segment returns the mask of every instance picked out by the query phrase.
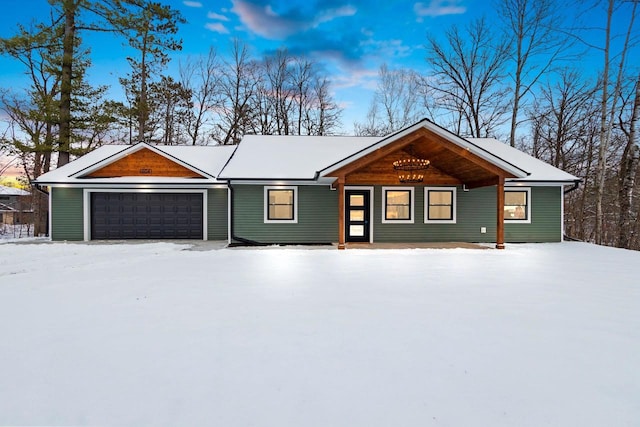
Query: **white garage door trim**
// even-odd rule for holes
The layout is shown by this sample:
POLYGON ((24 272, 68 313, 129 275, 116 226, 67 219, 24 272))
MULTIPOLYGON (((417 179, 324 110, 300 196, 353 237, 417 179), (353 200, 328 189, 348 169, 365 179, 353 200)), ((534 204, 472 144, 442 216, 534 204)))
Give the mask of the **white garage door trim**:
POLYGON ((83 237, 84 241, 91 241, 91 193, 166 193, 170 194, 177 193, 197 193, 202 194, 203 202, 203 210, 202 214, 203 222, 202 226, 203 234, 203 240, 208 240, 208 218, 207 213, 208 209, 208 190, 175 189, 160 188, 142 189, 120 188, 99 189, 95 188, 90 189, 83 189, 83 237))

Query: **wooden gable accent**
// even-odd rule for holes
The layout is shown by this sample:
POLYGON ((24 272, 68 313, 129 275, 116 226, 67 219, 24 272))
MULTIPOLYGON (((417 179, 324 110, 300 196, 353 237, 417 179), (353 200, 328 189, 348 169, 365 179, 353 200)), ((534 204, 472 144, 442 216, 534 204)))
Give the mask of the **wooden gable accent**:
MULTIPOLYGON (((389 154, 345 176, 345 184, 350 185, 383 185, 393 183, 398 183, 398 176, 396 172, 393 168, 392 163, 402 157, 402 150, 389 154)), ((423 182, 433 185, 459 185, 463 184, 460 180, 446 173, 433 165, 431 165, 424 173, 425 177, 423 182)))
POLYGON ((130 176, 180 177, 183 178, 204 178, 203 176, 147 148, 143 148, 128 155, 84 176, 87 178, 102 178, 130 176))
POLYGON ((403 158, 408 157, 410 152, 417 157, 428 159, 431 163, 429 169, 425 171, 425 177, 422 185, 459 185, 463 184, 470 188, 493 185, 497 185, 500 177, 505 178, 514 176, 468 150, 424 128, 421 128, 395 141, 332 172, 328 175, 340 178, 347 184, 385 184, 389 185, 400 184, 397 175, 392 165, 393 161, 403 158))

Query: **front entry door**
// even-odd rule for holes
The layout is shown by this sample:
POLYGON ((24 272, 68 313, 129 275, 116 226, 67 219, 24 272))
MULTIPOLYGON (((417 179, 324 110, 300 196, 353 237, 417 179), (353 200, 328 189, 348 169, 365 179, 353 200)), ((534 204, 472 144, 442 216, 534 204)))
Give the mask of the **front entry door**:
POLYGON ((345 234, 347 242, 370 242, 370 192, 367 190, 345 190, 345 219, 346 217, 345 225, 346 227, 345 234))

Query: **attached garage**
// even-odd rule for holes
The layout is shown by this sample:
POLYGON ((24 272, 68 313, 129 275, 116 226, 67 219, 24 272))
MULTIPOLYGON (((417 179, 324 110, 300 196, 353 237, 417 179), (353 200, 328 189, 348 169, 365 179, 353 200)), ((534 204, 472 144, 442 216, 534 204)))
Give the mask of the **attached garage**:
POLYGON ((116 239, 203 239, 203 229, 204 219, 203 208, 204 204, 202 192, 175 193, 152 192, 90 192, 90 227, 91 239, 103 240, 116 239))

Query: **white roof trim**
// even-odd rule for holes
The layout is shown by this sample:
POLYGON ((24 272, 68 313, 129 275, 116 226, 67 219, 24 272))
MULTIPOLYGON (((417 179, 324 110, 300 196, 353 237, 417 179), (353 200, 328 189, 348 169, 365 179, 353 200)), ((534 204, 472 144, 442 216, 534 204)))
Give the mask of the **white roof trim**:
POLYGON ((366 148, 347 157, 342 160, 319 171, 320 174, 326 175, 359 159, 399 139, 412 133, 421 128, 427 129, 462 148, 466 149, 481 158, 512 174, 518 178, 524 178, 528 176, 528 172, 480 147, 454 134, 426 119, 425 119, 396 133, 386 137, 366 148))
POLYGON ((70 183, 42 183, 42 185, 54 188, 68 188, 107 189, 129 188, 142 189, 152 189, 156 188, 161 189, 204 189, 227 188, 226 182, 208 181, 202 181, 190 183, 186 182, 157 182, 153 181, 143 183, 127 182, 106 182, 98 183, 91 181, 78 185, 77 181, 70 183))
POLYGON ((104 167, 145 148, 146 148, 192 171, 203 176, 203 178, 214 178, 216 177, 191 165, 169 154, 155 146, 150 145, 145 142, 140 142, 136 144, 125 148, 121 151, 99 161, 68 176, 71 177, 81 177, 89 174, 104 167))

